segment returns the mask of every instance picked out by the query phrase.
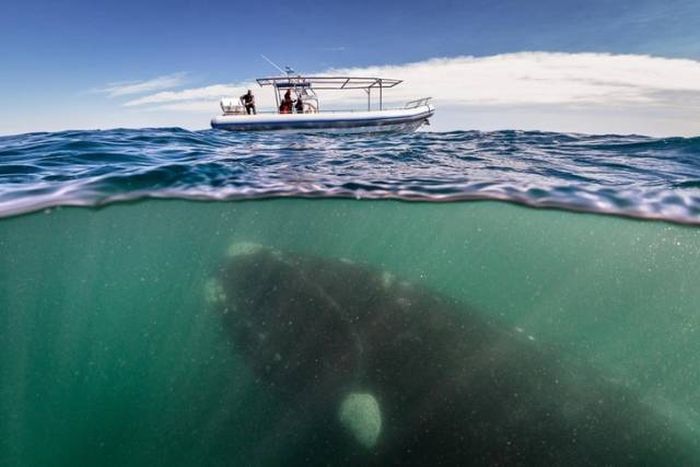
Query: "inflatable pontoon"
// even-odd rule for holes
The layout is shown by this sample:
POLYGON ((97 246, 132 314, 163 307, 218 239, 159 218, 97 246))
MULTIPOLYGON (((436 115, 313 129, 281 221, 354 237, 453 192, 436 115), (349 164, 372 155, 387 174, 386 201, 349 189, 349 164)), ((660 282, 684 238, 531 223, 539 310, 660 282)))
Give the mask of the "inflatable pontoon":
POLYGON ((411 132, 426 124, 434 112, 434 108, 429 102, 430 98, 423 98, 408 102, 401 108, 385 109, 383 103, 383 90, 401 84, 402 80, 368 77, 327 76, 317 77, 311 76, 290 75, 256 79, 261 87, 269 86, 273 88, 278 111, 250 113, 246 111, 245 100, 221 99, 222 115, 214 117, 211 122, 212 128, 233 131, 287 131, 316 132, 369 133, 388 132, 411 132), (315 90, 359 90, 365 90, 367 97, 367 110, 320 111, 319 100, 315 90), (372 109, 372 91, 378 92, 378 108, 372 109))

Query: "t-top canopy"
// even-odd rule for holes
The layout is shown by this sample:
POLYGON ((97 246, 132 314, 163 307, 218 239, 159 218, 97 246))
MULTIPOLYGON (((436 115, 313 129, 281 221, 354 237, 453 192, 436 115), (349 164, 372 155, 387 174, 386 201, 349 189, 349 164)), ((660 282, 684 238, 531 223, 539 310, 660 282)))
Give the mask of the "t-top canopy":
POLYGON ((320 76, 280 76, 276 77, 260 78, 256 80, 260 86, 274 86, 278 88, 285 88, 306 87, 314 89, 323 90, 362 89, 369 90, 373 88, 391 88, 401 83, 401 80, 371 77, 320 76))

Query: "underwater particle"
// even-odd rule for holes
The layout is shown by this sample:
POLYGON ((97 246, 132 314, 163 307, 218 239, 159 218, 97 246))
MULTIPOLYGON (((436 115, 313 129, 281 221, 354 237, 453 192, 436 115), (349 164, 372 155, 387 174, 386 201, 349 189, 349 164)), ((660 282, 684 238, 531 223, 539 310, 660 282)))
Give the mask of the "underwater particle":
POLYGON ((206 303, 213 304, 222 303, 226 300, 226 296, 222 284, 218 280, 214 278, 210 278, 205 282, 204 289, 204 295, 206 303))
POLYGON ((381 415, 378 402, 375 397, 367 393, 350 393, 343 401, 340 408, 339 417, 341 424, 352 434, 355 439, 367 449, 371 449, 376 443, 381 431, 381 415))
POLYGON ((246 255, 253 254, 259 251, 263 248, 260 244, 253 242, 235 242, 230 245, 227 251, 227 257, 233 257, 246 255))
POLYGON ((382 283, 384 288, 389 288, 393 282, 394 282, 395 278, 390 272, 384 271, 381 276, 382 283))

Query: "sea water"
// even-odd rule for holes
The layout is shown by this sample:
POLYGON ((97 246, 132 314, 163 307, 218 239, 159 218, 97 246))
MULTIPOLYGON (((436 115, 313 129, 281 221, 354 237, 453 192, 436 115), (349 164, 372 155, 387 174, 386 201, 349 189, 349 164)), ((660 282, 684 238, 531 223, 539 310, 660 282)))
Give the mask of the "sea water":
POLYGON ((487 317, 604 375, 607 380, 638 395, 641 402, 668 419, 696 446, 700 463, 700 285, 700 160, 699 140, 506 132, 427 134, 365 138, 301 136, 290 141, 278 136, 245 136, 168 129, 21 135, 0 139, 0 301, 0 465, 281 465, 293 447, 276 421, 285 403, 261 389, 207 300, 208 286, 232 242, 254 242, 287 251, 346 259, 377 267, 465 304, 487 317))

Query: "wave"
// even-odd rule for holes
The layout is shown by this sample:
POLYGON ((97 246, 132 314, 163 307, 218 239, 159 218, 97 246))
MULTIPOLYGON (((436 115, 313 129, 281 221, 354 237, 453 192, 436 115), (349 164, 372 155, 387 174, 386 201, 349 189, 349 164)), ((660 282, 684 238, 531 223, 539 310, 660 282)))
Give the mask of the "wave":
POLYGON ((280 197, 339 197, 428 201, 501 200, 528 205, 700 224, 700 138, 653 138, 635 135, 589 135, 521 131, 421 133, 378 136, 293 135, 285 134, 238 134, 209 130, 193 132, 178 128, 153 128, 37 133, 0 137, 0 217, 65 205, 95 206, 113 202, 146 198, 176 198, 214 200, 280 197))

